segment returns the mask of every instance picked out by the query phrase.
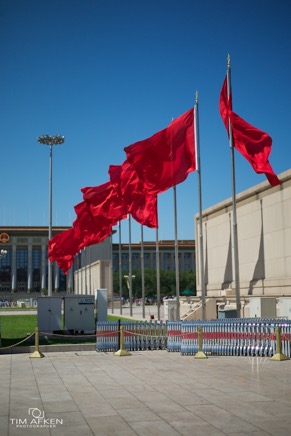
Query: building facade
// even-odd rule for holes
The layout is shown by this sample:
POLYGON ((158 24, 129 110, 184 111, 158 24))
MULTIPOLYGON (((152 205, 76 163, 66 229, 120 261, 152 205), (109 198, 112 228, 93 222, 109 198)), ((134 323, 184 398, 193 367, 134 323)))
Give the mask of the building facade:
MULTIPOLYGON (((180 272, 189 271, 195 271, 196 264, 195 255, 195 240, 178 240, 178 257, 179 261, 178 263, 180 272)), ((158 242, 159 262, 160 270, 169 270, 173 271, 176 269, 175 260, 175 240, 164 240, 158 242)), ((119 270, 120 263, 122 271, 129 271, 129 244, 121 244, 121 263, 120 261, 119 244, 113 244, 113 253, 112 257, 113 261, 113 271, 115 272, 119 270)), ((156 242, 143 242, 144 262, 144 268, 156 269, 156 259, 157 251, 156 242)), ((131 256, 132 270, 141 269, 142 256, 141 249, 141 243, 131 243, 131 256)))
POLYGON ((74 284, 74 294, 95 295, 95 291, 98 289, 108 289, 108 296, 112 296, 112 263, 111 259, 112 255, 112 249, 111 236, 98 244, 87 247, 78 254, 75 259, 74 284))
MULTIPOLYGON (((0 295, 19 293, 39 293, 47 291, 48 273, 48 227, 0 227, 0 250, 5 250, 5 255, 0 258, 0 295)), ((129 244, 112 244, 111 236, 101 243, 86 248, 76 255, 74 265, 66 276, 56 263, 53 264, 53 292, 62 292, 93 295, 98 288, 107 288, 109 297, 112 294, 113 283, 112 276, 114 271, 119 271, 120 264, 123 271, 129 271, 129 244), (118 257, 121 249, 121 261, 118 257)), ((186 241, 178 241, 179 271, 195 271, 195 240, 186 241)), ((159 241, 159 264, 160 270, 175 270, 175 241, 159 241)), ((156 242, 143 242, 143 260, 145 268, 156 269, 156 257, 157 251, 156 242)), ((132 270, 141 269, 142 261, 142 248, 140 243, 131 243, 131 254, 132 270)), ((53 227, 52 231, 53 235, 68 229, 68 227, 53 227)))
MULTIPOLYGON (((0 259, 0 295, 19 292, 38 293, 47 290, 48 254, 48 227, 12 227, 2 226, 0 229, 0 249, 6 253, 0 259)), ((53 292, 72 290, 73 286, 72 274, 71 272, 66 276, 55 263, 53 266, 53 292)), ((68 229, 68 227, 54 227, 52 230, 53 235, 60 232, 68 229)))
MULTIPOLYGON (((239 282, 241 296, 278 296, 291 295, 291 169, 279 175, 282 184, 272 188, 267 181, 259 184, 237 195, 236 200, 238 243, 239 282)), ((232 200, 231 198, 203 211, 203 260, 205 275, 206 295, 217 297, 225 295, 225 289, 231 295, 230 289, 236 294, 236 288, 234 270, 232 224, 232 200)), ((201 273, 199 269, 199 256, 197 256, 197 272, 196 277, 198 294, 201 293, 201 273)), ((195 216, 196 236, 198 233, 199 217, 195 216)), ((197 239, 197 253, 200 253, 199 244, 197 239)))
MULTIPOLYGON (((74 278, 74 285, 75 293, 82 294, 89 294, 93 295, 98 288, 107 288, 109 298, 112 294, 113 286, 112 273, 119 271, 120 265, 122 271, 129 272, 129 244, 111 244, 111 238, 108 238, 100 244, 85 248, 76 256, 74 278)), ((178 241, 178 246, 179 272, 190 271, 195 271, 195 240, 187 240, 185 241, 178 241)), ((174 271, 176 269, 175 260, 175 241, 171 240, 169 241, 159 241, 159 260, 160 270, 170 270, 174 271)), ((157 254, 156 242, 143 242, 144 257, 144 268, 156 269, 156 252, 157 254)), ((142 263, 142 251, 141 243, 131 243, 131 262, 132 270, 140 270, 142 263)))

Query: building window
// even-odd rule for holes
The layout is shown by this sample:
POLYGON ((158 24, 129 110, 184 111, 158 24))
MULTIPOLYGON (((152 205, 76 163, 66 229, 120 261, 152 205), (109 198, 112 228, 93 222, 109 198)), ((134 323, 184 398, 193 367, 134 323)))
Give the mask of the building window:
POLYGON ((67 285, 67 277, 63 271, 61 269, 59 272, 59 290, 62 291, 66 291, 67 285))
POLYGON ((16 259, 17 275, 17 282, 21 288, 17 290, 23 290, 24 284, 25 283, 26 288, 27 286, 27 273, 28 253, 28 249, 26 248, 18 248, 17 251, 16 259))
POLYGON ((32 251, 32 276, 33 282, 32 286, 34 291, 40 291, 41 273, 41 249, 39 248, 34 248, 32 251))

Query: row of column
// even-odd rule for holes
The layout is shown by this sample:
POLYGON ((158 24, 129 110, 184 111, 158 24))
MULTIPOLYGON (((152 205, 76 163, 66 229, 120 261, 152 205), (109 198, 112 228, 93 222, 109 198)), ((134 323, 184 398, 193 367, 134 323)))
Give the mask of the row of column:
MULTIPOLYGON (((40 289, 47 289, 47 247, 44 243, 41 247, 40 281, 40 289)), ((17 291, 17 245, 13 243, 12 247, 11 266, 11 286, 12 292, 17 291)), ((33 255, 32 257, 33 248, 30 243, 27 247, 28 251, 27 264, 27 289, 32 291, 33 287, 33 255)), ((60 271, 57 264, 55 262, 53 269, 53 277, 54 289, 58 290, 60 281, 59 277, 60 271)), ((73 288, 73 269, 72 267, 67 276, 67 289, 72 290, 73 288)))
MULTIPOLYGON (((175 270, 175 253, 173 252, 165 253, 161 251, 159 255, 160 263, 160 267, 163 271, 165 269, 168 270, 175 270), (166 257, 163 255, 167 255, 166 257)), ((151 252, 152 253, 144 253, 144 261, 145 267, 156 268, 156 262, 155 253, 151 252), (145 255, 149 254, 149 258, 145 259, 145 255)), ((133 268, 139 267, 141 261, 140 256, 137 260, 133 257, 135 253, 132 253, 132 264, 133 268)), ((179 255, 179 269, 182 269, 186 263, 184 258, 182 256, 184 256, 184 252, 181 252, 181 257, 179 255)), ((192 270, 195 270, 195 257, 192 253, 188 261, 192 270)), ((128 262, 128 257, 125 261, 128 262)), ((122 263, 124 265, 124 259, 122 263)))

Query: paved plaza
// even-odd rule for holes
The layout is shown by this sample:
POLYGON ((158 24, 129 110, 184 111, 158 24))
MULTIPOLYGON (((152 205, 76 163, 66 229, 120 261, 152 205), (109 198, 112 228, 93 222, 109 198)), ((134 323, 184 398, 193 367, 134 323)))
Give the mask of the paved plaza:
POLYGON ((116 305, 113 309, 113 311, 111 306, 108 307, 108 315, 113 315, 122 319, 124 317, 129 319, 131 318, 134 320, 145 320, 149 321, 150 319, 159 320, 165 320, 164 313, 164 307, 161 303, 160 308, 160 312, 158 315, 158 309, 157 305, 146 305, 144 309, 144 318, 143 315, 143 310, 142 306, 138 306, 134 303, 132 306, 132 318, 130 315, 130 306, 127 304, 122 306, 122 310, 120 310, 120 306, 116 304, 116 305))
POLYGON ((90 351, 47 352, 43 358, 31 358, 28 353, 0 355, 0 435, 56 435, 60 436, 113 435, 127 436, 138 435, 150 436, 193 435, 213 436, 226 435, 289 435, 291 427, 291 361, 274 362, 265 357, 210 357, 199 360, 192 357, 164 351, 150 351, 132 352, 131 356, 118 357, 111 353, 90 351))

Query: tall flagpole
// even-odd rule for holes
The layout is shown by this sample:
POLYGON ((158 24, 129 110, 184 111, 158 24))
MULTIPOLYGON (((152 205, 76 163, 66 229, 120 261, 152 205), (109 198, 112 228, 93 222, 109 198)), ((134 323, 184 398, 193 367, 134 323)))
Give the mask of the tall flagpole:
POLYGON ((158 228, 156 228, 156 275, 157 293, 157 302, 158 316, 158 320, 160 320, 160 268, 159 249, 159 237, 158 228))
POLYGON ((120 314, 122 314, 123 299, 122 294, 122 259, 121 240, 121 219, 119 222, 119 285, 120 303, 120 314))
MULTIPOLYGON (((232 130, 231 123, 229 117, 229 142, 231 154, 231 160, 232 182, 232 212, 233 234, 233 247, 234 265, 235 287, 236 291, 236 295, 237 317, 239 318, 241 314, 240 288, 239 273, 238 248, 237 220, 236 207, 236 191, 235 170, 234 151, 232 130)), ((230 108, 232 111, 231 92, 231 74, 230 55, 228 55, 227 78, 227 95, 231 105, 230 108)))
POLYGON ((131 318, 133 314, 132 311, 132 271, 132 259, 131 240, 131 216, 129 213, 128 217, 129 227, 129 267, 129 275, 128 279, 129 287, 129 291, 130 309, 130 314, 131 318))
POLYGON ((203 234, 202 211, 202 200, 201 177, 200 150, 199 124, 199 116, 198 97, 198 93, 196 90, 196 98, 194 112, 194 127, 196 159, 196 168, 198 175, 198 193, 199 215, 199 257, 200 277, 201 289, 202 311, 202 318, 204 321, 206 317, 205 296, 206 298, 205 279, 204 271, 203 238, 203 234))
MULTIPOLYGON (((114 297, 113 280, 113 241, 112 234, 111 232, 110 241, 110 260, 111 258, 110 267, 110 283, 112 302, 111 300, 112 308, 112 315, 114 312, 114 297)), ((87 282, 87 279, 86 280, 87 282)))
POLYGON ((180 292, 179 275, 179 259, 178 246, 177 225, 177 201, 176 190, 176 186, 177 185, 173 186, 174 202, 174 218, 175 238, 175 265, 176 285, 176 302, 177 306, 176 311, 176 319, 180 321, 180 305, 179 296, 180 292))
POLYGON ((142 293, 142 317, 145 318, 145 280, 144 261, 144 243, 143 230, 143 226, 141 223, 141 275, 142 293))

